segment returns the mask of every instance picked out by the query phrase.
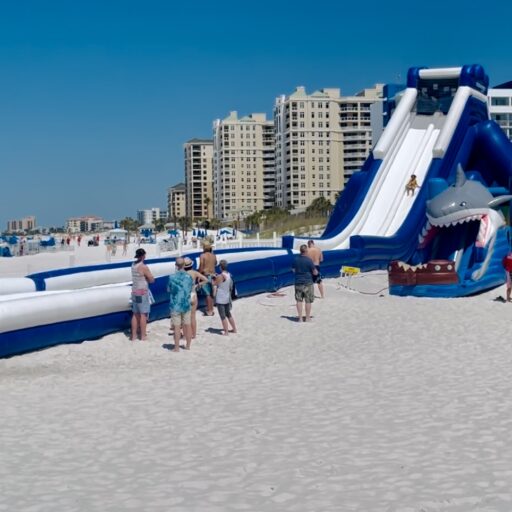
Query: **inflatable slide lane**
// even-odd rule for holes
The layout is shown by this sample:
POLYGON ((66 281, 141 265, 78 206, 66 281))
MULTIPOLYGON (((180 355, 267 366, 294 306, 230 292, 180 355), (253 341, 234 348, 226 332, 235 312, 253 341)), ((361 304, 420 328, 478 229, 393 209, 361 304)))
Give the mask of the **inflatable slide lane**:
MULTIPOLYGON (((21 279, 0 279, 0 341, 0 357, 6 357, 64 343, 73 343, 97 339, 108 334, 129 329, 131 316, 131 277, 130 262, 61 269, 31 275, 21 279)), ((267 291, 273 291, 293 283, 292 262, 292 252, 284 249, 256 248, 223 250, 216 251, 218 259, 226 259, 236 282, 238 296, 243 297, 267 291)), ((151 310, 150 320, 168 317, 169 313, 168 303, 169 297, 167 290, 168 276, 175 271, 174 258, 146 260, 156 280, 150 287, 155 300, 151 310)), ((197 269, 200 252, 187 255, 194 260, 197 269)))

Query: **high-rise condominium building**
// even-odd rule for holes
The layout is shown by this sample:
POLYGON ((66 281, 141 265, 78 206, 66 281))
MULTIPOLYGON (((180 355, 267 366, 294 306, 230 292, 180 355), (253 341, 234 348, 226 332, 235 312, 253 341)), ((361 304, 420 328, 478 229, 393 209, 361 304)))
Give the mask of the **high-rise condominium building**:
POLYGON ((339 117, 342 134, 343 144, 343 165, 344 183, 346 183, 353 173, 361 169, 369 154, 372 148, 371 106, 375 103, 382 101, 383 85, 379 83, 372 88, 367 88, 353 96, 340 97, 340 113, 339 117))
POLYGON ((340 89, 323 89, 308 95, 304 87, 298 87, 291 95, 278 97, 275 104, 274 115, 276 134, 276 205, 282 208, 305 209, 315 198, 323 196, 333 202, 336 193, 343 187, 342 160, 342 135, 339 125, 339 111, 340 89))
POLYGON ((254 212, 270 208, 275 204, 275 144, 274 125, 273 121, 267 121, 265 113, 255 113, 239 118, 237 112, 233 111, 226 119, 214 121, 213 129, 214 135, 214 151, 213 155, 214 175, 214 213, 216 217, 225 220, 233 220, 243 218, 254 212))
POLYGON ((303 210, 318 197, 324 197, 332 202, 352 173, 361 167, 371 148, 370 104, 378 100, 382 87, 378 85, 371 89, 366 89, 352 97, 342 97, 338 88, 328 88, 319 90, 308 95, 304 87, 297 87, 293 94, 275 99, 274 118, 276 130, 276 203, 278 207, 303 210))
POLYGON ((168 189, 168 205, 169 219, 174 220, 186 216, 186 191, 184 183, 180 183, 168 189))
POLYGON ((210 139, 192 139, 184 144, 185 178, 186 202, 186 216, 192 219, 207 218, 212 217, 213 209, 213 141, 210 139))
POLYGON ((493 87, 488 90, 488 98, 489 110, 491 119, 495 120, 502 128, 510 140, 512 140, 512 81, 493 87))

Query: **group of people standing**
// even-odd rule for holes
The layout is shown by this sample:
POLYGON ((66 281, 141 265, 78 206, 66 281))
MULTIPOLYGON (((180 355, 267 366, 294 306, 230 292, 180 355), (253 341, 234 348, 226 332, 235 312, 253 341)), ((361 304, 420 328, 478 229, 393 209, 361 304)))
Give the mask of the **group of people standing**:
MULTIPOLYGON (((219 261, 220 274, 215 272, 217 262, 210 243, 204 243, 203 252, 199 260, 199 269, 195 271, 193 262, 189 257, 178 257, 175 261, 175 272, 170 275, 168 284, 171 327, 174 338, 174 349, 177 353, 180 349, 180 342, 182 334, 185 339, 185 349, 190 350, 192 341, 197 336, 197 326, 196 313, 198 305, 198 294, 204 295, 206 304, 205 316, 214 316, 214 303, 216 306, 221 320, 224 335, 237 332, 235 320, 232 314, 232 289, 234 285, 232 276, 228 271, 228 264, 226 260, 219 261)), ((135 261, 132 265, 132 311, 131 340, 136 340, 139 334, 141 340, 147 340, 146 325, 151 303, 151 293, 148 285, 154 282, 154 278, 144 261, 146 256, 145 249, 138 249, 135 254, 135 261)))
MULTIPOLYGON (((196 315, 198 304, 198 294, 204 295, 206 305, 204 316, 213 316, 215 304, 221 320, 223 334, 236 333, 237 329, 235 320, 232 314, 232 292, 234 285, 233 279, 228 270, 227 260, 221 260, 218 264, 221 273, 216 273, 217 261, 209 242, 203 242, 203 252, 199 259, 199 268, 195 271, 193 261, 188 257, 178 257, 175 261, 175 272, 170 275, 168 283, 170 317, 174 340, 174 351, 179 352, 182 334, 185 339, 185 349, 190 350, 192 341, 197 336, 197 324, 196 315)), ((300 253, 294 259, 292 268, 295 274, 295 299, 299 322, 309 322, 311 318, 311 311, 314 300, 314 283, 318 286, 320 297, 324 299, 324 289, 320 268, 323 258, 321 249, 316 247, 312 239, 308 243, 300 246, 300 253), (306 311, 303 317, 303 306, 306 311)), ((135 254, 135 261, 132 265, 132 303, 131 340, 136 340, 138 336, 142 341, 147 339, 146 326, 152 300, 151 292, 149 286, 155 279, 145 262, 146 251, 140 247, 135 254)))

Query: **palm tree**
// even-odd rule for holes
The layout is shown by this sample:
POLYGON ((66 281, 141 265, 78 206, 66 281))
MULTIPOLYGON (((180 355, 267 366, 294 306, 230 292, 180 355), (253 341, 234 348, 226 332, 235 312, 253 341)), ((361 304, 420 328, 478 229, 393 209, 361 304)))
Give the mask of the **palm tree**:
POLYGON ((155 230, 158 232, 164 231, 165 229, 165 220, 163 219, 159 219, 155 221, 155 230))
POLYGON ((312 216, 316 215, 327 216, 332 208, 332 205, 328 199, 322 196, 315 199, 306 209, 306 214, 312 216))
POLYGON ((178 221, 180 228, 183 232, 183 235, 186 236, 189 228, 190 228, 191 224, 191 220, 188 216, 183 216, 178 219, 178 221))

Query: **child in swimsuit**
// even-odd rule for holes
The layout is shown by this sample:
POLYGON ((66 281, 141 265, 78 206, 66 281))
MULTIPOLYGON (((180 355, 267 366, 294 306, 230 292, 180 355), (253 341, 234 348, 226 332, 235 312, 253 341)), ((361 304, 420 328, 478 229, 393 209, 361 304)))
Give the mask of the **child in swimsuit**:
POLYGON ((418 184, 416 175, 412 174, 410 178, 405 187, 406 193, 408 196, 410 195, 414 196, 415 190, 417 188, 419 188, 419 184, 418 184))

